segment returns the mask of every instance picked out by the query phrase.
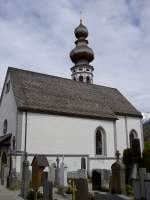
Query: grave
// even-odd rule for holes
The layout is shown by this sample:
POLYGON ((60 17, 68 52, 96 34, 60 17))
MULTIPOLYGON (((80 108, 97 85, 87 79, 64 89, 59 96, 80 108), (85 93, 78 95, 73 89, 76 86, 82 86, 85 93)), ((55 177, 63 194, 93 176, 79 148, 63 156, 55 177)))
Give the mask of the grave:
POLYGON ((79 178, 80 179, 74 179, 73 182, 74 180, 76 190, 75 191, 75 200, 88 200, 88 184, 87 179, 83 179, 79 178))
POLYGON ((43 182, 43 200, 53 200, 53 186, 52 182, 48 181, 48 172, 43 172, 43 178, 42 176, 43 182))
POLYGON ((112 170, 112 174, 110 188, 111 193, 121 194, 125 194, 126 193, 125 178, 125 166, 121 161, 119 158, 120 154, 119 151, 116 151, 116 156, 117 160, 116 162, 112 164, 111 168, 112 170))
POLYGON ((55 173, 56 165, 57 164, 53 163, 49 166, 49 170, 48 179, 51 183, 52 181, 53 186, 55 182, 55 173))

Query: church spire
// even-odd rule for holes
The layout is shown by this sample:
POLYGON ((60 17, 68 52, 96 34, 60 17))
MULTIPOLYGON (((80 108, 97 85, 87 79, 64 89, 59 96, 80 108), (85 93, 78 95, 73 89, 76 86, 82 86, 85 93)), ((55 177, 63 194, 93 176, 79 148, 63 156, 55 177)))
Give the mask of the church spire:
POLYGON ((86 27, 86 26, 83 25, 82 20, 83 19, 80 19, 80 23, 78 27, 75 29, 74 33, 77 39, 75 42, 76 46, 70 53, 70 57, 72 61, 75 65, 71 68, 72 75, 71 75, 73 80, 78 81, 90 83, 93 83, 93 75, 94 67, 89 64, 94 58, 94 54, 92 49, 88 47, 88 40, 85 39, 88 37, 88 31, 86 27))

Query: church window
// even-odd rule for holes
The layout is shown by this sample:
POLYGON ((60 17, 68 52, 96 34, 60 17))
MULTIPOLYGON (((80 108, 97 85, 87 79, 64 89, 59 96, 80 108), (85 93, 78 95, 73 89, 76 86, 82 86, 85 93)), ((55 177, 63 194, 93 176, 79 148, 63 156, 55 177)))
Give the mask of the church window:
POLYGON ((73 80, 76 81, 76 78, 74 76, 73 80))
POLYGON ((132 143, 134 139, 138 138, 137 133, 135 130, 131 130, 129 137, 130 141, 130 148, 132 145, 132 143))
POLYGON ((96 155, 106 155, 106 136, 105 132, 103 128, 99 127, 96 131, 96 155))
POLYGON ((6 84, 6 93, 8 93, 10 89, 10 82, 9 80, 6 84))
POLYGON ((79 77, 79 81, 82 82, 83 82, 83 76, 80 75, 79 77))
POLYGON ((7 133, 7 129, 8 125, 7 119, 5 119, 3 125, 3 134, 6 134, 7 133))
POLYGON ((79 68, 79 71, 82 71, 82 68, 79 68))
POLYGON ((86 78, 87 83, 90 83, 90 79, 88 75, 86 78))
POLYGON ((91 71, 88 69, 86 69, 86 71, 91 71))

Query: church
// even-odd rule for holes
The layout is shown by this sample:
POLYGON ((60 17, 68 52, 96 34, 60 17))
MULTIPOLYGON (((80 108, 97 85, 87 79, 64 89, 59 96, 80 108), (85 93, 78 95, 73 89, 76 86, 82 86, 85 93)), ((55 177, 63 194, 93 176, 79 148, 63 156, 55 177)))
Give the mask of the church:
POLYGON ((115 157, 116 149, 122 154, 125 148, 129 148, 131 143, 134 138, 140 138, 141 147, 143 150, 143 140, 142 115, 117 89, 93 84, 93 77, 94 67, 90 64, 94 58, 93 50, 88 45, 88 31, 80 19, 80 24, 74 31, 76 39, 75 43, 75 47, 70 53, 70 57, 74 65, 71 69, 71 79, 64 78, 11 67, 8 68, 1 96, 0 103, 0 168, 1 176, 13 169, 19 174, 21 170, 22 163, 25 153, 31 163, 35 154, 46 155, 49 161, 54 162, 58 155, 60 159, 63 156, 69 172, 81 168, 81 160, 82 156, 86 159, 87 169, 89 172, 95 169, 110 169, 115 157))

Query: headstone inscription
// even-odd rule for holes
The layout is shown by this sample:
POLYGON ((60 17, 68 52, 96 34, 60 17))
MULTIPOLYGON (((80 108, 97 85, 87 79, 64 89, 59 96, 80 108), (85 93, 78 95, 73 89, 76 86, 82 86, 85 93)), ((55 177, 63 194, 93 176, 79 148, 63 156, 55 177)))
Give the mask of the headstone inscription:
POLYGON ((116 155, 117 161, 114 163, 113 163, 111 167, 112 171, 111 183, 110 188, 111 193, 121 194, 125 194, 126 193, 125 184, 125 166, 121 161, 119 158, 120 154, 119 151, 116 151, 116 155))

